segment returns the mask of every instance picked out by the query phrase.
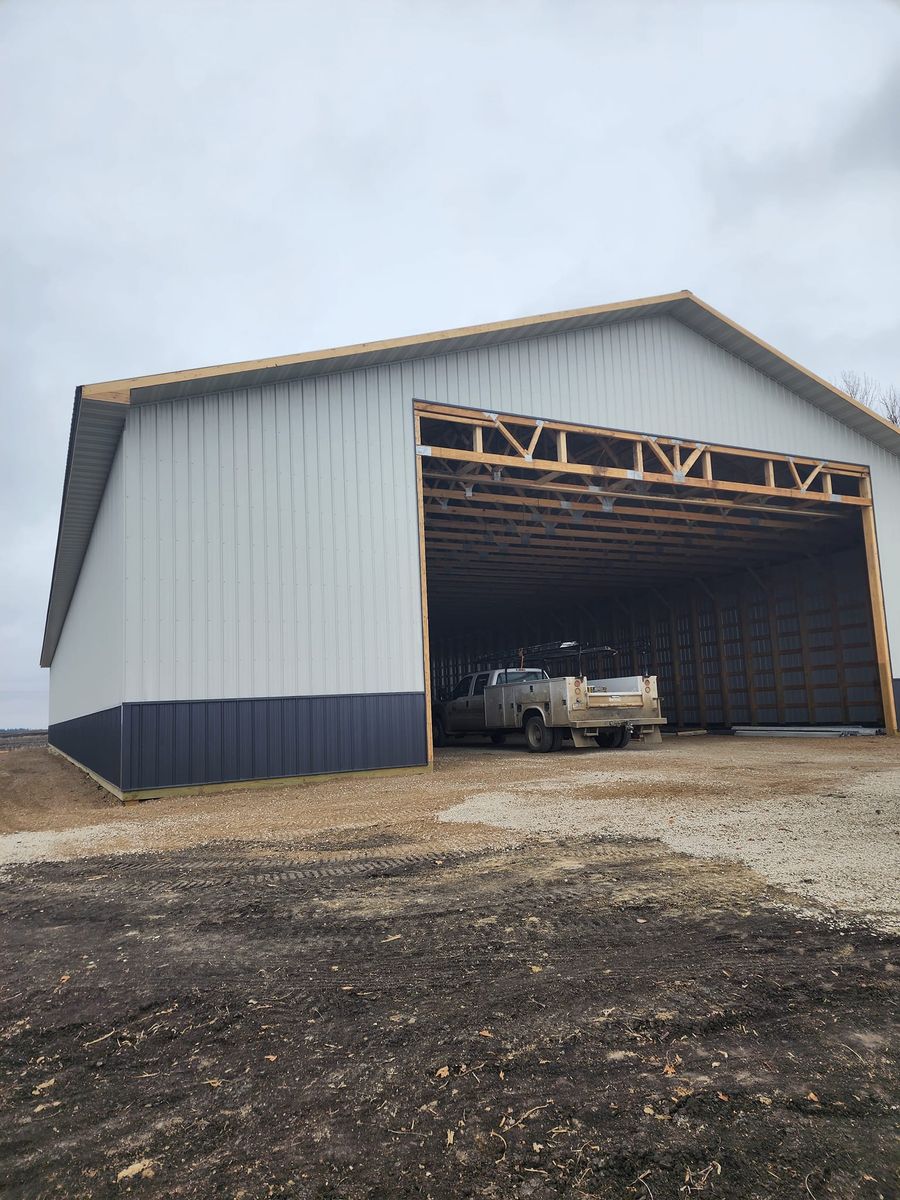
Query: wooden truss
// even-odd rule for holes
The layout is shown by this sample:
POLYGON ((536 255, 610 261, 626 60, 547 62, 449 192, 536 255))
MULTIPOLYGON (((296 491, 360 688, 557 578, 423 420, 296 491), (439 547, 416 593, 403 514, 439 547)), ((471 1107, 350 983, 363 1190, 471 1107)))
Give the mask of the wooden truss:
POLYGON ((869 474, 864 466, 687 441, 679 439, 528 418, 415 403, 421 436, 423 417, 429 422, 425 436, 417 440, 419 454, 449 461, 474 463, 515 472, 527 466, 532 471, 552 472, 555 478, 577 476, 592 480, 607 480, 675 487, 704 496, 760 497, 868 506, 870 502, 860 484, 869 474), (454 428, 467 431, 464 440, 447 431, 454 428), (571 443, 577 438, 579 453, 571 454, 571 443), (489 446, 485 434, 496 435, 489 446), (443 425, 443 436, 433 438, 443 425))

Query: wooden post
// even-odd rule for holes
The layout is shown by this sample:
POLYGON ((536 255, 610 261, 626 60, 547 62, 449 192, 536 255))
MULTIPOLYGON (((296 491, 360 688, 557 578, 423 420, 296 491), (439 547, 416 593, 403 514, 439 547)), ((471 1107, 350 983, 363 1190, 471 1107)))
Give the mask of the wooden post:
POLYGON ((715 625, 719 671, 720 686, 722 694, 722 703, 723 721, 726 726, 732 726, 730 690, 729 686, 727 664, 725 654, 724 631, 724 620, 721 605, 717 594, 708 589, 713 605, 713 617, 715 625))
POLYGON ((627 614, 628 615, 630 647, 630 670, 633 675, 643 674, 642 666, 639 661, 637 646, 636 626, 635 622, 633 606, 629 606, 627 614))
POLYGON ((750 723, 754 725, 758 723, 758 710, 756 699, 753 671, 752 642, 746 609, 746 599, 744 590, 739 584, 736 597, 744 662, 745 675, 750 716, 750 723))
POLYGON ((770 642, 774 687, 776 698, 776 708, 778 723, 786 723, 786 708, 784 696, 783 677, 783 669, 779 639, 777 605, 771 588, 757 577, 757 581, 764 591, 766 599, 768 621, 770 632, 770 642))
POLYGON ((671 656, 677 724, 679 728, 685 728, 683 701, 683 684, 681 671, 680 648, 677 619, 675 610, 669 605, 669 621, 671 656))
POLYGON ((696 686, 697 690, 699 715, 699 724, 705 728, 708 724, 708 716, 706 690, 706 684, 703 670, 704 666, 695 592, 691 591, 689 596, 691 636, 696 686))
POLYGON ((824 589, 827 594, 831 619, 832 635, 834 650, 834 661, 838 687, 840 694, 841 718, 844 724, 849 724, 849 700, 843 662, 843 641, 838 598, 833 573, 828 573, 825 580, 824 589))
POLYGON ((802 663, 807 705, 807 724, 814 724, 816 708, 815 699, 815 692, 812 679, 812 665, 810 641, 807 622, 807 608, 806 591, 803 585, 802 573, 799 568, 794 571, 794 584, 800 635, 802 663))
POLYGON ((651 604, 649 596, 646 600, 649 647, 649 654, 650 660, 648 666, 648 674, 659 674, 659 666, 655 612, 651 604))
MULTIPOLYGON (((649 595, 646 598, 650 644, 650 656, 649 673, 658 675, 660 668, 657 620, 656 610, 649 595)), ((674 668, 670 677, 675 708, 674 720, 668 713, 663 713, 669 725, 680 726, 680 698, 674 682, 674 668)))
MULTIPOLYGON (((416 477, 420 570, 420 578, 425 690, 426 720, 427 760, 429 767, 433 765, 433 751, 431 675, 426 564, 425 525, 422 461, 421 457, 416 451, 416 477)), ((415 418, 415 442, 417 448, 421 442, 421 420, 417 412, 415 418)))
POLYGON ((669 610, 667 623, 669 632, 670 654, 672 678, 673 696, 675 707, 675 724, 677 728, 684 728, 684 716, 680 652, 676 615, 675 610, 666 598, 658 590, 653 589, 656 597, 664 608, 669 610))
POLYGON ((893 685, 880 565, 870 476, 866 474, 860 481, 860 494, 871 502, 861 512, 876 651, 886 733, 893 735, 897 733, 897 717, 893 691, 893 685))

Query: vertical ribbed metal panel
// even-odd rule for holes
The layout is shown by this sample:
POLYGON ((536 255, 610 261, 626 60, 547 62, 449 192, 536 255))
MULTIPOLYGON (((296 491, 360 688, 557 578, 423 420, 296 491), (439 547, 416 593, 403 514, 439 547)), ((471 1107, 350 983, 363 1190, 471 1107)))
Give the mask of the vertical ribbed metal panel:
POLYGON ((275 778, 424 765, 427 758, 424 693, 419 692, 338 696, 320 696, 134 703, 123 706, 123 790, 132 791, 267 778, 275 778))
POLYGON ((50 745, 60 750, 116 787, 121 786, 122 764, 122 705, 48 725, 48 740, 50 745))
POLYGON ((124 544, 123 521, 123 457, 121 443, 115 456, 59 642, 50 668, 49 721, 54 725, 118 706, 123 700, 124 606, 123 568, 124 544))
POLYGON ((423 691, 424 686, 411 395, 404 401, 392 391, 388 374, 374 370, 147 405, 130 411, 125 433, 128 477, 126 492, 127 700, 142 701, 423 691))

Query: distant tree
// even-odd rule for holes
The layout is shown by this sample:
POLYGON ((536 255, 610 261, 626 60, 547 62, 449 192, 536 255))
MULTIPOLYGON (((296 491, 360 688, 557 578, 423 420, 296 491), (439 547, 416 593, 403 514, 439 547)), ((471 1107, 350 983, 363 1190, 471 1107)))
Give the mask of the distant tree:
POLYGON ((895 385, 882 385, 865 373, 861 375, 857 371, 845 370, 840 377, 840 386, 853 398, 885 416, 894 424, 900 426, 900 392, 895 385))

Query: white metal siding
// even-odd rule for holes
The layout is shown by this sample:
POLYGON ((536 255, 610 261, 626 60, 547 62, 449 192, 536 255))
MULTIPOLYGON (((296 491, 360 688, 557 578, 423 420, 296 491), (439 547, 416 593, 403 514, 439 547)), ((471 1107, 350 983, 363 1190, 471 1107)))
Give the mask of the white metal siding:
POLYGON ((121 443, 116 453, 57 649, 50 670, 49 703, 50 723, 54 724, 117 706, 123 700, 124 604, 123 455, 121 443))
POLYGON ((129 412, 126 428, 126 699, 159 700, 422 690, 423 684, 412 398, 867 464, 872 468, 889 626, 894 646, 900 646, 900 542, 889 535, 888 515, 900 510, 900 460, 671 318, 654 317, 306 380, 137 406, 129 412))
POLYGON ((129 600, 126 659, 126 699, 135 700, 323 695, 424 690, 411 402, 402 405, 388 390, 389 379, 374 370, 149 405, 130 411, 124 435, 128 468, 126 492, 126 587, 129 600))

